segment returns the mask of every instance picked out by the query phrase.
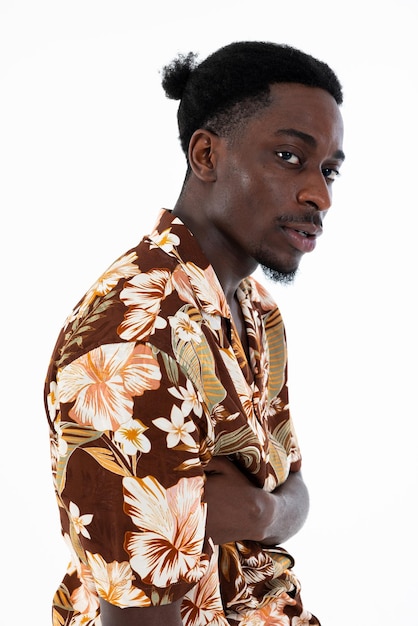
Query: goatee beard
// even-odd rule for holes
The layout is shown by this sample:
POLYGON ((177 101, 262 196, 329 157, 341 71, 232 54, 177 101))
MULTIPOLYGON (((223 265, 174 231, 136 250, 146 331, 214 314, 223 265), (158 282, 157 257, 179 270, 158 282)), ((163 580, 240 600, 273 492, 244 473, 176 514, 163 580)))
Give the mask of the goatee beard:
POLYGON ((280 271, 264 265, 260 265, 261 268, 265 276, 270 280, 276 283, 279 283, 283 285, 288 285, 292 284, 294 280, 297 273, 297 269, 290 271, 286 272, 280 271))

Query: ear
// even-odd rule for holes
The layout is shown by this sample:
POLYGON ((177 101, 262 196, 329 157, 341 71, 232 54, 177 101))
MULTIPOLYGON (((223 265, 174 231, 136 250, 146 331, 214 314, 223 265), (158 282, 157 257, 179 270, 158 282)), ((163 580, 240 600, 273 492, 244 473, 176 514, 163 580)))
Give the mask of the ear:
POLYGON ((216 179, 216 168, 220 138, 209 130, 203 129, 198 129, 193 134, 189 143, 188 157, 190 167, 197 178, 204 182, 214 182, 216 179))

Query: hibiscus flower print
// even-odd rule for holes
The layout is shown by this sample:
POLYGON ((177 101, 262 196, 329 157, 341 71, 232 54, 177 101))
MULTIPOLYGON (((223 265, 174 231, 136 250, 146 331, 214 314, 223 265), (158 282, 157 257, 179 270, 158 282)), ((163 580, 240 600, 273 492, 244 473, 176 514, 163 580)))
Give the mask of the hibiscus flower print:
POLYGON ((80 612, 81 616, 85 618, 85 621, 80 621, 80 625, 89 624, 88 620, 95 616, 99 607, 99 601, 97 596, 95 583, 92 574, 91 569, 86 565, 80 564, 78 575, 81 585, 74 590, 71 595, 71 600, 76 611, 80 612))
POLYGON ((143 591, 133 586, 131 581, 135 578, 129 563, 113 561, 112 563, 107 563, 100 554, 94 554, 87 552, 88 563, 91 569, 93 577, 96 583, 98 595, 110 603, 121 608, 132 607, 146 607, 151 605, 150 600, 143 591))
POLYGON ((161 248, 165 252, 169 254, 172 252, 175 247, 179 245, 180 241, 179 237, 171 232, 171 228, 169 228, 160 233, 155 230, 149 238, 151 241, 150 245, 150 249, 157 248, 161 248))
POLYGON ((132 418, 134 396, 141 396, 146 390, 156 390, 160 386, 161 373, 158 363, 154 358, 150 349, 146 346, 133 343, 103 345, 80 357, 60 371, 57 378, 60 402, 75 402, 69 413, 70 417, 79 424, 91 426, 99 431, 115 430, 132 418))
POLYGON ((272 296, 263 285, 250 276, 245 279, 244 283, 251 294, 251 299, 255 302, 260 302, 261 305, 264 311, 268 311, 272 310, 276 308, 276 302, 272 296))
POLYGON ((261 608, 257 609, 246 614, 240 623, 240 626, 291 626, 290 618, 284 612, 285 605, 296 605, 296 601, 290 597, 287 593, 283 592, 279 597, 275 599, 271 598, 269 602, 261 608))
POLYGON ((177 291, 179 296, 183 301, 191 304, 197 308, 202 309, 202 315, 212 330, 219 330, 221 323, 221 316, 226 317, 229 315, 228 307, 224 296, 213 268, 209 265, 205 270, 190 262, 183 264, 173 272, 173 286, 177 291))
POLYGON ((201 343, 201 330, 198 324, 193 320, 189 316, 186 312, 179 310, 175 316, 169 316, 169 322, 175 335, 184 341, 189 342, 191 341, 197 343, 201 343))
POLYGON ((167 270, 154 269, 149 272, 140 273, 127 282, 120 295, 122 302, 129 308, 123 320, 118 329, 118 333, 122 339, 139 341, 144 339, 155 332, 156 329, 162 329, 166 327, 167 323, 165 319, 159 316, 161 304, 161 301, 172 292, 171 273, 167 270))
POLYGON ((183 622, 189 626, 201 626, 204 624, 209 624, 215 626, 229 626, 225 618, 222 602, 220 597, 218 567, 218 549, 216 548, 212 557, 207 571, 198 584, 194 586, 184 597, 181 607, 181 613, 183 622))
POLYGON ((176 485, 165 489, 153 475, 143 478, 125 477, 123 481, 125 510, 137 527, 139 532, 131 532, 126 535, 125 548, 129 554, 132 568, 146 584, 151 584, 164 589, 182 579, 188 582, 195 582, 200 579, 207 568, 207 559, 202 552, 205 531, 206 505, 201 501, 203 489, 203 477, 181 478, 176 485))

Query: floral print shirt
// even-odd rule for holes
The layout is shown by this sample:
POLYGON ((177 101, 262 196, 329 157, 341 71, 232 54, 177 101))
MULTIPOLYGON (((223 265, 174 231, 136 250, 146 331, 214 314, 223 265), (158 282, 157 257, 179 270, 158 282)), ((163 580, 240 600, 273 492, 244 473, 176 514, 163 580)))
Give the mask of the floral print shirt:
POLYGON ((266 548, 253 541, 240 541, 217 547, 205 531, 205 467, 213 455, 226 455, 261 488, 272 491, 285 481, 290 471, 299 471, 301 458, 288 407, 285 334, 280 313, 266 290, 251 277, 243 281, 238 291, 248 339, 249 359, 245 356, 219 281, 195 239, 179 219, 163 209, 153 232, 108 268, 77 305, 60 334, 52 356, 46 382, 45 401, 50 428, 52 469, 63 535, 71 554, 71 561, 53 602, 53 626, 100 625, 99 596, 119 607, 145 607, 173 602, 182 597, 182 617, 184 625, 293 625, 320 623, 302 607, 291 556, 281 547, 266 548))

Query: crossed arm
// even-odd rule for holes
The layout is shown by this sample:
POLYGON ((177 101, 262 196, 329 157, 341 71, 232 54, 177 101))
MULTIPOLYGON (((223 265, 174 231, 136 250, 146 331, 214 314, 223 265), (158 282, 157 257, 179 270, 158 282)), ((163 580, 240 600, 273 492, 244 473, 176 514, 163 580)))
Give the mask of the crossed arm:
POLYGON ((263 490, 255 485, 231 462, 227 458, 217 457, 210 462, 206 469, 207 479, 205 490, 205 498, 208 503, 207 531, 217 545, 241 539, 254 540, 266 545, 276 545, 284 542, 297 533, 303 525, 307 517, 309 506, 309 498, 307 489, 300 472, 290 473, 287 481, 272 493, 263 490))
MULTIPOLYGON (((206 468, 207 481, 205 487, 205 499, 208 505, 207 531, 216 544, 220 544, 245 539, 257 541, 267 545, 281 544, 300 530, 306 519, 309 507, 309 499, 308 492, 300 472, 291 473, 285 483, 271 493, 265 491, 256 486, 227 458, 218 457, 213 459, 206 468)), ((102 626, 182 626, 180 611, 181 600, 168 605, 146 608, 129 608, 121 609, 100 599, 102 626)))

